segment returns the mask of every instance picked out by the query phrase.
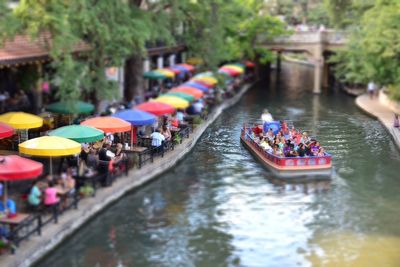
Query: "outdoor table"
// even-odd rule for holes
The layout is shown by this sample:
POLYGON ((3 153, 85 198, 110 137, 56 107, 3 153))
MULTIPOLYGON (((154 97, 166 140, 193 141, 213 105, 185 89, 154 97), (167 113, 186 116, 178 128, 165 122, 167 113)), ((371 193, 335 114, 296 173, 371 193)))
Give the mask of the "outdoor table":
POLYGON ((0 218, 0 224, 7 225, 11 228, 9 229, 12 230, 16 227, 24 223, 30 216, 30 214, 24 213, 17 213, 15 217, 9 218, 8 216, 4 215, 4 216, 0 218))
POLYGON ((141 168, 144 154, 150 149, 147 147, 138 146, 134 146, 128 149, 124 149, 123 152, 127 153, 125 154, 138 155, 139 161, 139 168, 141 168))

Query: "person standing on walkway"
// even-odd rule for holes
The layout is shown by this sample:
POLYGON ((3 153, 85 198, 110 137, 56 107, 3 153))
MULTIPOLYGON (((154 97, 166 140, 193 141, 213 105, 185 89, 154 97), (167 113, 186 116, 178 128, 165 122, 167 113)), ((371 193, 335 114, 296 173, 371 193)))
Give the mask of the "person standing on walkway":
POLYGON ((393 126, 394 127, 399 129, 400 127, 399 117, 398 114, 395 113, 394 115, 394 119, 393 126))
POLYGON ((377 88, 376 84, 372 81, 370 81, 367 86, 367 90, 371 100, 372 98, 373 100, 375 93, 376 95, 376 88, 377 88))

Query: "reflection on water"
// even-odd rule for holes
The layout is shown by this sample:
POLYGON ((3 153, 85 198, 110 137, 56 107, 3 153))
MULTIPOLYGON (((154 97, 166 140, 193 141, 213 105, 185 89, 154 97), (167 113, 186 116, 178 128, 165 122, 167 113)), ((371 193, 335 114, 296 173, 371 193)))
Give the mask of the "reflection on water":
POLYGON ((280 266, 400 266, 400 212, 398 208, 400 201, 398 172, 400 161, 400 154, 384 129, 378 122, 364 115, 354 106, 352 98, 333 92, 317 96, 311 94, 312 70, 302 67, 285 68, 280 80, 271 80, 270 85, 260 85, 249 92, 237 106, 225 112, 205 133, 192 153, 175 168, 150 185, 125 197, 92 221, 37 266, 97 266, 280 266), (315 133, 329 152, 334 155, 334 174, 331 181, 322 180, 284 181, 278 179, 253 159, 248 151, 240 145, 239 137, 241 125, 245 121, 258 119, 265 106, 278 118, 286 118, 295 122, 296 127, 315 133))

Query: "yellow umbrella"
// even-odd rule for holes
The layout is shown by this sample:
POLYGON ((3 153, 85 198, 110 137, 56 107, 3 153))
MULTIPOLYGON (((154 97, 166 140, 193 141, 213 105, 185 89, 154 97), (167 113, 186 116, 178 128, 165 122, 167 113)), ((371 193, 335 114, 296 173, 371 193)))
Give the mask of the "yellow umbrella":
POLYGON ((172 71, 164 69, 159 69, 155 70, 155 71, 164 75, 169 78, 173 78, 175 77, 175 73, 172 71))
POLYGON ((203 76, 205 77, 197 77, 192 80, 203 81, 207 83, 212 85, 216 85, 218 82, 218 80, 216 78, 207 76, 203 76))
POLYGON ((19 144, 19 152, 23 154, 35 156, 41 156, 50 157, 50 175, 52 175, 52 157, 57 156, 64 156, 73 155, 77 154, 81 152, 81 144, 75 141, 66 138, 55 136, 41 136, 43 137, 34 138, 19 144))
POLYGON ((236 65, 227 64, 227 65, 222 66, 222 68, 227 68, 235 70, 241 73, 244 73, 244 68, 241 67, 236 65))
POLYGON ((163 96, 156 98, 154 101, 163 103, 172 106, 177 109, 184 109, 190 106, 189 102, 181 98, 173 96, 163 96))
POLYGON ((38 128, 42 126, 43 124, 43 118, 40 117, 32 114, 21 112, 9 112, 4 114, 0 115, 0 122, 6 123, 7 124, 11 126, 15 129, 25 129, 38 128))

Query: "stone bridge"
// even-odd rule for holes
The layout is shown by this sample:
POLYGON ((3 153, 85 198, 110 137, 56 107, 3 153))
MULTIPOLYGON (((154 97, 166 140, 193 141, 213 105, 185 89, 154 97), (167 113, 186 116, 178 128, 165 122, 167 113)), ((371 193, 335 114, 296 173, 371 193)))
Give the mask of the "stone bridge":
POLYGON ((344 46, 347 40, 345 33, 340 31, 327 30, 325 31, 317 31, 295 32, 291 35, 283 37, 279 37, 272 40, 267 40, 261 36, 258 37, 258 44, 261 46, 277 52, 278 54, 278 69, 280 66, 280 57, 282 52, 306 53, 310 56, 315 67, 314 76, 314 84, 313 93, 321 93, 322 80, 326 86, 327 83, 329 67, 325 59, 327 54, 334 52, 337 49, 344 46))

